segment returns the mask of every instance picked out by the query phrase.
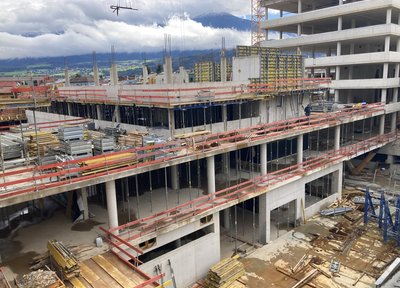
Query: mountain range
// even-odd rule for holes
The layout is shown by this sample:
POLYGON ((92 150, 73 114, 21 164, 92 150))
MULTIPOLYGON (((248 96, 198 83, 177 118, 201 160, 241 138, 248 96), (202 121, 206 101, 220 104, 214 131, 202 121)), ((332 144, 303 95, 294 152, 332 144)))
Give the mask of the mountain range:
MULTIPOLYGON (((67 58, 59 57, 25 58, 0 60, 0 74, 10 76, 16 74, 23 74, 30 70, 35 74, 54 74, 61 73, 66 62, 70 69, 82 71, 91 69, 93 64, 92 58, 92 54, 68 56, 67 58)), ((237 17, 227 13, 213 13, 198 16, 193 18, 193 20, 200 23, 204 26, 225 29, 235 29, 239 31, 249 31, 251 26, 251 21, 237 17)), ((150 53, 116 53, 115 59, 118 64, 125 65, 127 73, 131 73, 135 70, 140 70, 139 65, 147 59, 146 63, 154 72, 157 66, 162 63, 163 51, 150 53)), ((212 60, 219 61, 219 50, 197 50, 195 51, 172 51, 173 63, 174 69, 183 64, 187 68, 192 68, 195 62, 212 60)), ((110 54, 106 53, 98 53, 96 57, 99 68, 104 69, 110 67, 110 54)), ((234 50, 229 50, 226 55, 230 57, 234 55, 234 50)), ((37 35, 29 35, 33 37, 37 35)))

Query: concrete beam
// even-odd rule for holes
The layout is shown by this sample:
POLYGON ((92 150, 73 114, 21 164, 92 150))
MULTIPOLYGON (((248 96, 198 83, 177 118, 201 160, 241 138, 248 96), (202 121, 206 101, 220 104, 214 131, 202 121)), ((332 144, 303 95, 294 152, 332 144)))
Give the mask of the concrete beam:
POLYGON ((344 16, 349 15, 356 13, 369 12, 375 10, 379 10, 391 7, 395 8, 400 9, 400 5, 398 1, 390 0, 366 0, 350 3, 345 4, 347 5, 339 5, 316 10, 312 11, 304 12, 300 14, 296 14, 289 16, 269 20, 262 23, 262 29, 269 29, 273 30, 279 28, 283 26, 288 26, 295 25, 299 23, 308 23, 313 21, 329 19, 330 18, 336 18, 340 16, 344 16))
POLYGON ((356 54, 346 55, 325 57, 317 58, 311 58, 305 59, 305 68, 320 68, 342 66, 370 64, 396 63, 400 63, 400 53, 392 51, 388 52, 379 52, 356 54))
POLYGON ((317 45, 322 43, 326 44, 330 43, 334 43, 346 41, 356 41, 362 39, 371 39, 371 37, 379 37, 392 35, 395 36, 400 36, 400 29, 399 25, 393 24, 380 24, 376 25, 352 29, 347 29, 340 31, 328 32, 289 38, 280 40, 276 40, 264 41, 261 45, 265 47, 280 48, 295 48, 299 46, 306 46, 317 45))

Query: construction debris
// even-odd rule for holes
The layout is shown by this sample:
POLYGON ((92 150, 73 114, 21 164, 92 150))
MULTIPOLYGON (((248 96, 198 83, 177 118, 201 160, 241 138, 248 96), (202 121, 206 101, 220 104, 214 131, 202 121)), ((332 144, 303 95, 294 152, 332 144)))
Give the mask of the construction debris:
POLYGON ((22 276, 22 279, 16 279, 16 286, 19 288, 36 288, 41 287, 56 288, 60 288, 65 287, 65 286, 61 280, 59 279, 54 271, 50 271, 39 270, 31 272, 30 273, 22 276))
POLYGON ((228 287, 238 279, 245 274, 244 267, 242 263, 238 261, 239 256, 237 255, 233 257, 225 259, 213 266, 211 268, 208 273, 206 284, 206 287, 213 288, 215 287, 222 288, 228 287))
POLYGON ((332 216, 344 214, 353 210, 353 208, 349 207, 337 207, 339 208, 334 208, 322 210, 319 213, 323 216, 332 216))

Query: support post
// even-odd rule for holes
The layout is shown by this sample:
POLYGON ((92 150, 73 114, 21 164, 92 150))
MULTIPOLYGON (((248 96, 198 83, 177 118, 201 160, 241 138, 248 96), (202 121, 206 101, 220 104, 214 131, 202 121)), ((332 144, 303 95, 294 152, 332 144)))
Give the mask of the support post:
POLYGON ((261 175, 266 175, 267 173, 267 144, 265 143, 260 145, 260 155, 261 175))
POLYGON ((299 164, 303 162, 303 134, 297 136, 297 164, 299 164))
POLYGON ((340 138, 341 126, 336 126, 335 129, 334 146, 334 150, 336 151, 340 149, 340 138))
POLYGON ((83 219, 88 221, 89 217, 88 198, 88 193, 87 191, 88 187, 83 187, 85 188, 81 188, 81 195, 83 203, 83 219))
POLYGON ((228 130, 227 119, 227 104, 223 104, 222 107, 222 118, 224 125, 224 131, 227 131, 228 130))
POLYGON ((179 188, 179 180, 178 169, 178 165, 174 165, 172 166, 171 167, 171 188, 175 190, 178 190, 179 188))
POLYGON ((385 115, 381 115, 380 117, 379 124, 379 135, 383 135, 384 134, 385 122, 385 115))
POLYGON ((69 116, 73 116, 72 111, 73 110, 72 107, 72 103, 68 102, 67 105, 68 114, 69 116))
POLYGON ((99 120, 103 120, 102 114, 101 105, 97 104, 96 106, 97 118, 99 120))
POLYGON ((168 119, 170 132, 170 136, 172 139, 175 133, 175 124, 174 109, 168 109, 168 119))
POLYGON ((106 191, 107 207, 109 222, 109 228, 111 229, 117 227, 118 227, 118 215, 117 204, 116 189, 115 180, 111 180, 111 181, 106 182, 106 191))
POLYGON ((215 193, 215 160, 214 156, 210 156, 208 157, 207 158, 207 172, 208 190, 208 194, 212 194, 215 193))
POLYGON ((270 242, 270 207, 269 207, 266 194, 263 194, 259 196, 259 242, 263 245, 264 245, 270 242))
POLYGON ((397 112, 393 112, 395 113, 392 113, 391 118, 391 132, 396 132, 397 122, 397 112))

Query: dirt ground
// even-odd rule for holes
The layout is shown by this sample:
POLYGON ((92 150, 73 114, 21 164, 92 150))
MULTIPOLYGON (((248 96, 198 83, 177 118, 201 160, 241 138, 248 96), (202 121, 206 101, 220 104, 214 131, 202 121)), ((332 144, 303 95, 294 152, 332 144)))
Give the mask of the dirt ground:
POLYGON ((304 277, 316 269, 316 275, 304 287, 330 288, 335 287, 375 287, 374 283, 376 279, 383 271, 399 254, 394 242, 384 243, 376 222, 371 222, 364 227, 361 211, 354 211, 344 217, 339 215, 328 219, 317 216, 311 219, 306 224, 299 227, 257 250, 240 261, 245 265, 246 275, 241 279, 250 287, 291 287, 304 277), (342 264, 340 270, 337 274, 330 272, 329 267, 333 258, 342 264), (305 254, 306 257, 302 265, 296 266, 305 254))
MULTIPOLYGON (((29 267, 33 257, 47 251, 47 241, 54 239, 63 242, 66 246, 75 245, 89 245, 93 246, 93 253, 98 254, 100 250, 96 249, 95 244, 95 238, 102 233, 98 228, 107 224, 107 211, 99 205, 94 204, 89 206, 91 211, 95 216, 95 218, 84 221, 73 223, 65 214, 63 210, 56 211, 53 216, 40 222, 39 225, 33 224, 21 228, 12 236, 0 239, 0 247, 1 265, 9 267, 9 273, 14 274, 12 276, 21 275, 30 272, 29 267)), ((108 248, 105 244, 103 248, 108 248)))

